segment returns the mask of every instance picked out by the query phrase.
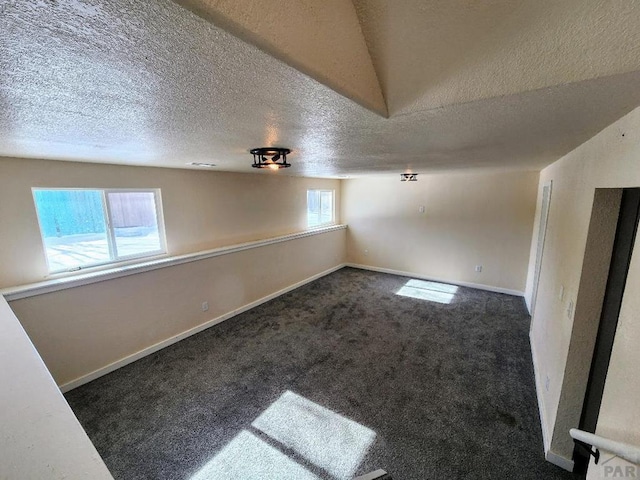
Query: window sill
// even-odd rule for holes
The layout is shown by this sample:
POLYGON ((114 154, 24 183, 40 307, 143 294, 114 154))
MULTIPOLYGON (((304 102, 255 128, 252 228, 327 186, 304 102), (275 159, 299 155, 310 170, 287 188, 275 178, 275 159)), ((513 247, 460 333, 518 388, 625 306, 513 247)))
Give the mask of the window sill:
POLYGON ((154 270, 229 254, 320 234, 346 229, 346 225, 334 225, 314 228, 300 232, 256 241, 222 247, 204 251, 177 256, 168 257, 96 271, 71 275, 45 281, 2 289, 0 293, 8 301, 12 301, 104 281, 154 270))

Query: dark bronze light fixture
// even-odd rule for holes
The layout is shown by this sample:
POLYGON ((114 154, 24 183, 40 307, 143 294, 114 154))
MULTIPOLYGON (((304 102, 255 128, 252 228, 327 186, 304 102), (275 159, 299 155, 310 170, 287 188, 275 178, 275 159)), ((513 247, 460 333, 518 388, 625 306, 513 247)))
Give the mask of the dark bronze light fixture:
POLYGON ((417 181, 417 173, 401 173, 400 176, 401 181, 417 181))
POLYGON ((249 151, 253 156, 253 161, 252 168, 267 168, 275 170, 283 168, 287 168, 291 166, 291 164, 287 163, 287 155, 292 152, 289 148, 268 147, 261 148, 256 148, 249 151))

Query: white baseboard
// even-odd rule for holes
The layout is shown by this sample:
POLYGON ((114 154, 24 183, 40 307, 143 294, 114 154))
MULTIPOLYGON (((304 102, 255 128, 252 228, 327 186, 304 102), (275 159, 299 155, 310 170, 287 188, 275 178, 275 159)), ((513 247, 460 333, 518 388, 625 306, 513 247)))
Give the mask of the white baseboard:
POLYGON ((419 274, 411 272, 402 271, 360 264, 350 263, 346 263, 345 266, 354 268, 407 277, 455 285, 499 293, 507 294, 515 296, 524 296, 524 292, 520 291, 474 283, 448 280, 419 274))
POLYGON ((66 392, 71 390, 116 370, 122 367, 193 335, 262 304, 280 296, 304 285, 343 268, 346 264, 340 264, 336 266, 307 278, 294 284, 275 292, 215 318, 181 333, 145 348, 139 351, 89 373, 59 386, 61 392, 66 392))
POLYGON ((539 370, 535 346, 532 335, 529 336, 533 363, 535 384, 543 439, 543 446, 545 459, 549 462, 572 473, 574 466, 574 462, 566 457, 557 454, 551 451, 551 440, 546 421, 546 412, 543 394, 542 394, 544 386, 539 370))

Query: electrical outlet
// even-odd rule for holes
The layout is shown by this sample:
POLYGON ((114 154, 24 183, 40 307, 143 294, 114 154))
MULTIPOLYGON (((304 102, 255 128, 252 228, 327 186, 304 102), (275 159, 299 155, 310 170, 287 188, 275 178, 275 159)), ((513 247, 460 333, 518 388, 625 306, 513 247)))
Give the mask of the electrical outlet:
POLYGON ((204 312, 208 311, 209 307, 208 301, 207 303, 206 301, 202 303, 202 311, 204 312))
POLYGON ((545 381, 545 388, 548 393, 550 386, 550 378, 547 374, 545 381))
POLYGON ((420 205, 422 206, 419 206, 418 210, 420 214, 424 214, 426 210, 424 205, 420 205))
POLYGON ((364 251, 364 255, 367 256, 368 256, 369 252, 368 249, 365 249, 364 251))
POLYGON ((482 272, 482 267, 483 269, 482 265, 476 265, 475 268, 475 272, 479 272, 478 273, 482 272))

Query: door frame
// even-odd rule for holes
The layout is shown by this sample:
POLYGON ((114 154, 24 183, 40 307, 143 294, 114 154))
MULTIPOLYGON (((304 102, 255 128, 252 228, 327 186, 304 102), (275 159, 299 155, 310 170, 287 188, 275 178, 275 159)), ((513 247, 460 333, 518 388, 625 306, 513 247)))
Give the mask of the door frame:
MULTIPOLYGON (((615 340, 619 316, 624 296, 631 259, 633 252, 640 219, 640 188, 624 188, 622 192, 622 196, 607 280, 589 374, 580 420, 578 428, 591 433, 595 433, 606 382, 607 373, 615 340)), ((576 444, 573 457, 574 461, 574 472, 581 474, 586 474, 590 458, 585 448, 576 444)))

